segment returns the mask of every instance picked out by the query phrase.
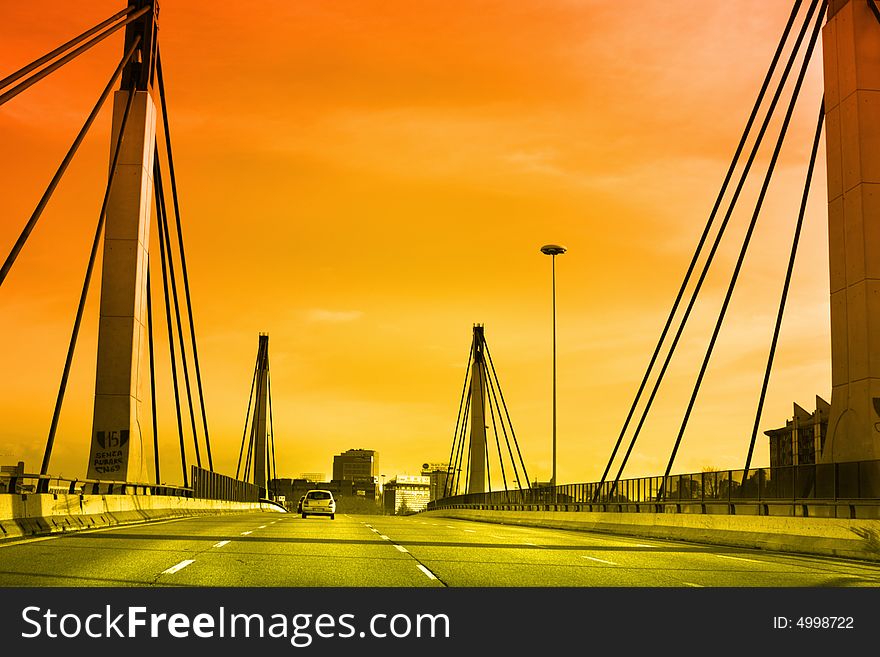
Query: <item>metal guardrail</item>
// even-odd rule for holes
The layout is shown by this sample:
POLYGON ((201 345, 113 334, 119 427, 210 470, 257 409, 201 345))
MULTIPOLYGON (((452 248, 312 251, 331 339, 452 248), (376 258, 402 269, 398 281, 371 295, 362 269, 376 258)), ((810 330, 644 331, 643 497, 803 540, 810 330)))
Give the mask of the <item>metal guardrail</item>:
POLYGON ((258 502, 261 498, 261 490, 259 486, 224 475, 192 466, 191 473, 191 481, 194 498, 245 502, 258 502))
POLYGON ((237 480, 231 477, 191 466, 191 486, 170 485, 107 480, 67 478, 36 474, 11 474, 0 478, 0 493, 23 494, 45 494, 49 493, 62 494, 97 495, 130 495, 173 496, 200 499, 210 499, 243 502, 257 502, 260 498, 260 488, 253 484, 237 480))
POLYGON ((747 478, 745 470, 729 470, 620 480, 615 488, 612 482, 571 484, 453 496, 432 501, 428 505, 428 510, 438 509, 488 507, 537 507, 529 510, 575 510, 579 511, 736 513, 737 506, 756 505, 757 513, 772 514, 771 507, 783 505, 792 508, 792 515, 809 515, 807 507, 822 507, 844 506, 849 517, 858 517, 857 506, 880 507, 880 460, 865 461, 749 469, 747 478))
POLYGON ((47 493, 111 495, 156 495, 192 497, 192 489, 177 485, 153 484, 138 482, 125 482, 108 480, 68 478, 45 475, 23 473, 25 474, 11 474, 0 479, 0 493, 17 493, 21 494, 34 493, 47 493))

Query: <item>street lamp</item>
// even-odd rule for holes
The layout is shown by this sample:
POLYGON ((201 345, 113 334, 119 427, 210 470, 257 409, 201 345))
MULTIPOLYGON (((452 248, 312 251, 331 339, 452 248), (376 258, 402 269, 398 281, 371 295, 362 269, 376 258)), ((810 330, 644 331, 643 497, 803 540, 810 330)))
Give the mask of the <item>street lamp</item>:
POLYGON ((564 246, 549 244, 541 247, 541 252, 546 255, 550 255, 552 264, 552 342, 553 346, 552 365, 552 473, 551 483, 553 488, 553 503, 557 504, 557 446, 557 385, 556 380, 557 376, 556 369, 556 290, 555 259, 557 255, 564 254, 567 250, 564 246))

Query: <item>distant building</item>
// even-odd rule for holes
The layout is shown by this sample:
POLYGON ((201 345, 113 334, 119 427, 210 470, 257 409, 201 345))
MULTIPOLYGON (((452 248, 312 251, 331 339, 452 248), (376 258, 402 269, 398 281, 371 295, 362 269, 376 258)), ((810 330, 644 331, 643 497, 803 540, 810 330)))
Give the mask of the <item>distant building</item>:
POLYGON ((794 403, 793 419, 787 421, 784 427, 763 432, 769 437, 770 459, 770 468, 775 468, 796 465, 816 464, 822 452, 827 432, 830 404, 817 395, 816 400, 816 409, 813 414, 794 403))
POLYGON ((448 469, 448 463, 426 463, 422 463, 421 476, 429 478, 429 500, 432 501, 446 496, 446 492, 448 469))
POLYGON ((430 499, 430 477, 423 476, 398 475, 384 485, 383 504, 385 513, 403 515, 425 510, 430 499))
POLYGON ((378 454, 374 450, 358 449, 350 449, 334 457, 333 466, 333 480, 361 481, 375 481, 378 474, 378 454))
POLYGON ((322 482, 326 481, 325 473, 303 473, 299 475, 299 479, 314 482, 322 482))
POLYGON ((353 494, 374 501, 378 499, 379 488, 378 483, 378 455, 376 451, 364 449, 351 449, 334 457, 333 466, 333 481, 344 481, 353 483, 353 494))

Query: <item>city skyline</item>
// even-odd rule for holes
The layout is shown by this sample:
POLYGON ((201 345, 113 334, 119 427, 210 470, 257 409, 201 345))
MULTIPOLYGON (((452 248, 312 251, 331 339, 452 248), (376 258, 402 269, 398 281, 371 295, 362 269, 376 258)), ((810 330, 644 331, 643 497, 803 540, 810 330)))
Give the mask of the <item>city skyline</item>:
MULTIPOLYGON (((550 262, 538 249, 551 241, 570 248, 557 264, 559 384, 558 482, 596 481, 602 473, 791 8, 761 3, 642 2, 635 12, 616 2, 430 3, 265 3, 260 14, 229 2, 199 8, 166 0, 160 6, 161 43, 211 441, 218 472, 235 472, 258 333, 269 333, 278 474, 325 471, 334 453, 363 444, 381 453, 385 474, 416 473, 419 463, 448 461, 473 324, 482 323, 532 480, 551 478, 550 262)), ((0 385, 0 463, 24 460, 31 472, 39 466, 106 172, 110 118, 103 112, 0 293, 0 362, 6 375, 0 385)), ((815 56, 747 271, 675 465, 676 473, 743 466, 819 97, 822 65, 815 56)), ((118 34, 0 109, 0 133, 13 157, 0 162, 0 245, 8 251, 122 51, 118 34)), ((830 398, 827 223, 823 144, 761 432, 784 426, 794 402, 810 408, 816 395, 830 398)), ((698 308, 697 321, 624 476, 661 475, 728 275, 719 271, 706 282, 715 304, 698 308)), ((78 3, 76 13, 49 1, 0 7, 0 73, 10 72, 123 7, 114 1, 78 3)), ((94 281, 50 470, 53 475, 84 476, 92 408, 98 289, 94 281)), ((160 409, 164 480, 180 476, 166 362, 160 373, 164 405, 160 409)), ((760 432, 753 466, 769 464, 767 438, 760 432)))

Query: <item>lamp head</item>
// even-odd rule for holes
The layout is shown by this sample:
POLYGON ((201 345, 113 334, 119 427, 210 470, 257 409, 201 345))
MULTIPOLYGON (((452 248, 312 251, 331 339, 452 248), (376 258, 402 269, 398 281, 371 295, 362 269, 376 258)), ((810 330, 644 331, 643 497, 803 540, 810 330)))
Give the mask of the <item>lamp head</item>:
POLYGON ((542 246, 540 250, 543 254, 548 255, 554 256, 563 254, 568 250, 563 246, 552 244, 547 244, 549 245, 542 246))

